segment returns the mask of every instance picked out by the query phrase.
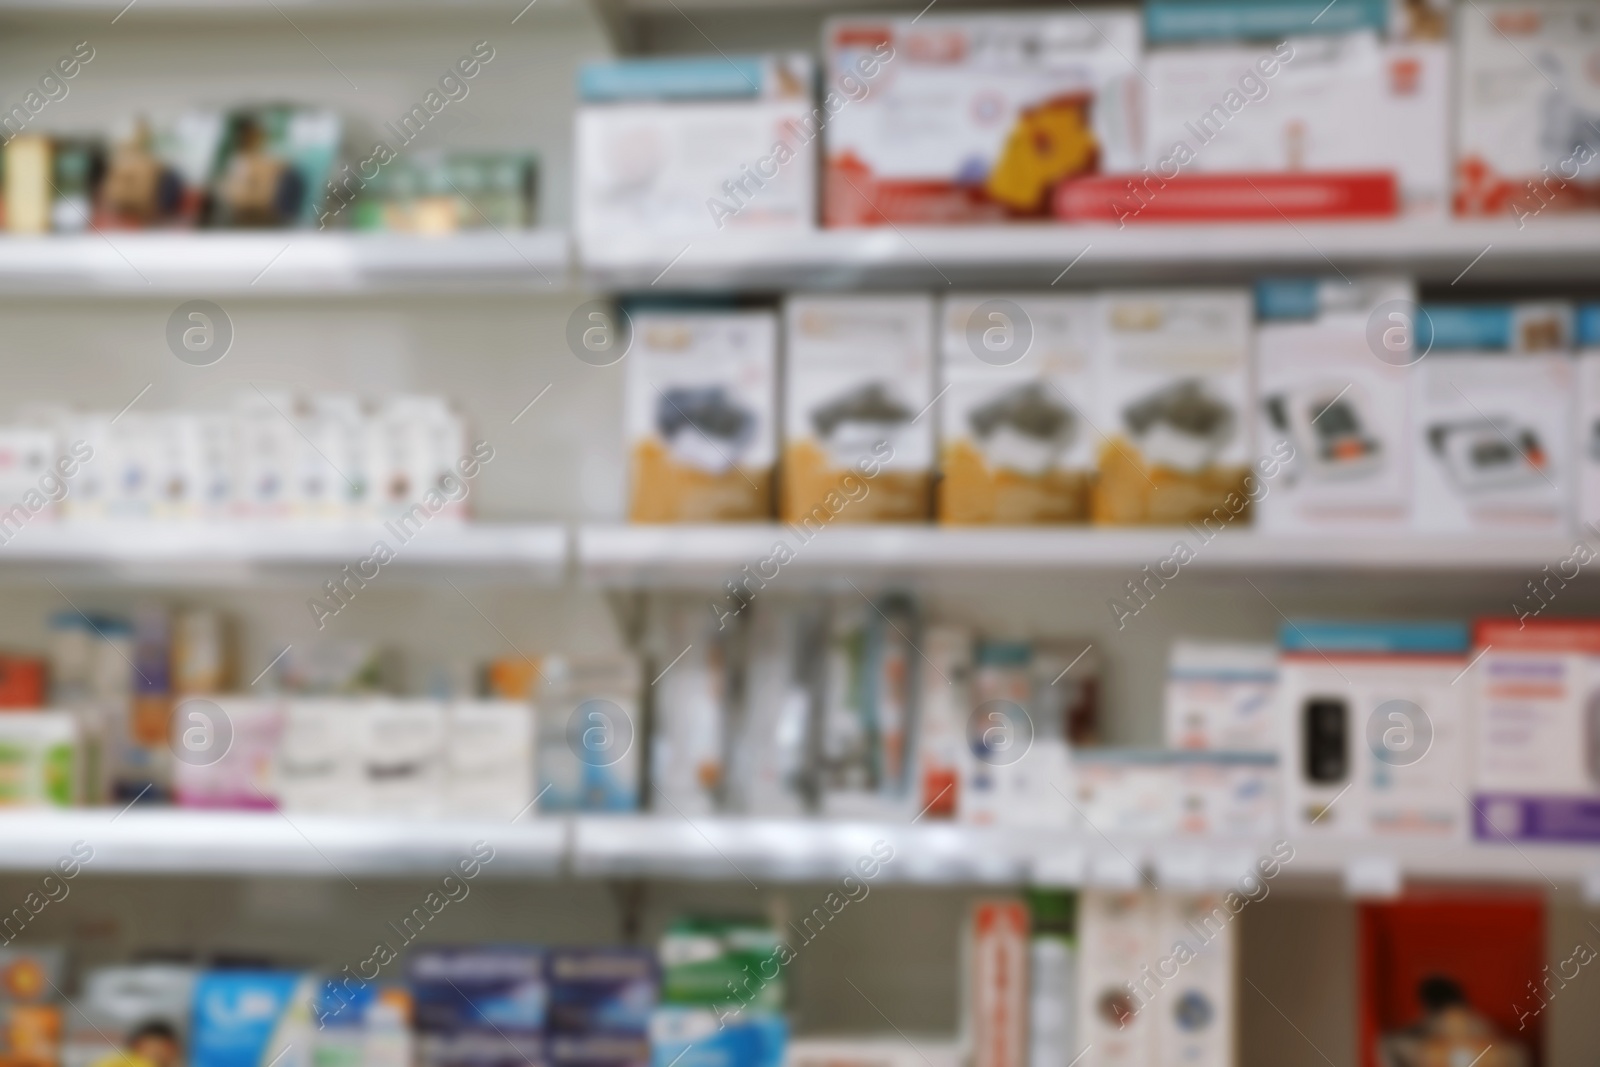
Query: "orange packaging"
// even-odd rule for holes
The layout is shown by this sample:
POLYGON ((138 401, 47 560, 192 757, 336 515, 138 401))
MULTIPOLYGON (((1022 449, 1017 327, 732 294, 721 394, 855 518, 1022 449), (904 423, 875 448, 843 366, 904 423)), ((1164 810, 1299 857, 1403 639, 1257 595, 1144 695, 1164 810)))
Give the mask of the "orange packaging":
POLYGON ((1027 1019, 1030 917, 1024 904, 1016 899, 981 900, 973 905, 970 984, 974 1067, 1025 1067, 1028 1058, 1027 1019))

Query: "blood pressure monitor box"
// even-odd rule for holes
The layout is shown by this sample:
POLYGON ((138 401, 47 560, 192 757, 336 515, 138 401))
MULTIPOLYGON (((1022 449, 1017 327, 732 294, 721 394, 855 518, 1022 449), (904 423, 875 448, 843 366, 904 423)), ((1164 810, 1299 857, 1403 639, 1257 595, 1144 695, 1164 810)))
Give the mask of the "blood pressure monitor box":
POLYGON ((942 394, 939 401, 941 476, 938 489, 938 520, 951 524, 1080 522, 1086 520, 1098 438, 1085 416, 1095 409, 1093 358, 1094 301, 1088 297, 959 295, 945 298, 941 310, 942 394))
POLYGON ((1424 532, 1480 532, 1563 535, 1568 531, 1576 481, 1572 451, 1574 368, 1571 357, 1572 311, 1568 304, 1453 306, 1423 305, 1416 341, 1425 355, 1416 366, 1414 403, 1416 454, 1415 527, 1424 532))
POLYGON ((1247 481, 1255 455, 1251 356, 1252 306, 1248 290, 1116 290, 1099 296, 1097 356, 1100 407, 1096 418, 1099 478, 1092 495, 1092 516, 1099 523, 1174 523, 1211 521, 1212 526, 1249 523, 1250 503, 1247 481))
POLYGON ((777 320, 771 311, 677 312, 649 311, 632 315, 634 344, 627 370, 625 404, 631 472, 630 519, 636 522, 754 521, 771 515, 776 448, 777 320))
POLYGON ((1459 788, 1469 774, 1468 686, 1455 684, 1468 667, 1466 626, 1447 622, 1371 623, 1292 621, 1282 626, 1279 698, 1285 741, 1282 759, 1287 830, 1292 835, 1464 837, 1468 826, 1468 804, 1459 788))
POLYGON ((1479 840, 1600 842, 1600 621, 1514 618, 1479 620, 1475 640, 1485 650, 1474 667, 1477 732, 1474 785, 1474 833, 1479 840))
POLYGON ((934 458, 934 419, 928 410, 933 401, 933 301, 927 296, 802 296, 789 298, 785 308, 786 353, 780 517, 813 534, 831 522, 924 521, 931 512, 934 458))
POLYGON ((1414 286, 1402 279, 1358 278, 1352 283, 1336 279, 1274 279, 1257 285, 1256 366, 1262 455, 1292 456, 1258 503, 1257 523, 1269 532, 1327 534, 1341 529, 1401 531, 1410 527, 1412 502, 1410 380, 1414 372, 1414 286), (1385 332, 1379 322, 1380 348, 1374 350, 1370 324, 1388 307, 1409 318, 1396 332, 1385 332), (1396 338, 1393 349, 1380 342, 1396 338))

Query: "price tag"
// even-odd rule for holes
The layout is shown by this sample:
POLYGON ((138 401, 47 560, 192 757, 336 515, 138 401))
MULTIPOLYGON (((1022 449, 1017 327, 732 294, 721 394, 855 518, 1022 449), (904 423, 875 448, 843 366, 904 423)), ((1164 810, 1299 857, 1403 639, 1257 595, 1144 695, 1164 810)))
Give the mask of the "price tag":
POLYGON ((1600 907, 1600 868, 1592 868, 1585 874, 1582 884, 1582 895, 1585 905, 1592 907, 1600 907))
POLYGON ((1347 895, 1358 898, 1376 898, 1387 899, 1399 896, 1403 885, 1402 873, 1398 860, 1392 857, 1370 855, 1358 857, 1350 861, 1344 871, 1344 887, 1347 895))
POLYGON ((1089 860, 1087 883, 1093 887, 1117 890, 1136 890, 1142 883, 1141 870, 1131 859, 1113 851, 1094 853, 1089 860))
POLYGON ((1162 891, 1197 893, 1209 888, 1207 855, 1203 850, 1176 848, 1160 853, 1155 859, 1156 881, 1162 891))
POLYGON ((1083 885, 1086 878, 1087 858, 1083 849, 1077 846, 1068 846, 1053 850, 1033 860, 1031 874, 1033 884, 1043 888, 1075 888, 1083 885))

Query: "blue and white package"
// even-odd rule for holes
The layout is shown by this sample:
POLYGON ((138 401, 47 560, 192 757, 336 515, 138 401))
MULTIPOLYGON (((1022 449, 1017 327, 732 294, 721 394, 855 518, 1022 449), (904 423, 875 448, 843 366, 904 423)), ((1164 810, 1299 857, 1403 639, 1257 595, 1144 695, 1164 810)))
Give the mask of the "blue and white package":
POLYGON ((651 1014, 659 998, 659 981, 654 953, 646 949, 614 948, 552 949, 548 961, 551 995, 549 1029, 552 1034, 598 1034, 641 1037, 649 1035, 651 1014))
POLYGON ((517 946, 490 946, 454 949, 419 949, 411 958, 406 972, 413 999, 415 1028, 419 1033, 448 1035, 477 1032, 492 1034, 540 1036, 546 1025, 549 995, 544 952, 537 949, 517 946))
POLYGON ((283 971, 214 971, 203 974, 196 983, 189 1067, 264 1067, 276 1061, 277 1067, 305 1067, 311 1063, 312 1002, 317 992, 313 976, 283 971))
POLYGON ((663 1005, 654 1014, 651 1025, 652 1067, 782 1067, 789 1032, 784 1016, 778 1013, 754 1009, 726 1013, 719 1018, 717 1009, 707 1007, 663 1005))

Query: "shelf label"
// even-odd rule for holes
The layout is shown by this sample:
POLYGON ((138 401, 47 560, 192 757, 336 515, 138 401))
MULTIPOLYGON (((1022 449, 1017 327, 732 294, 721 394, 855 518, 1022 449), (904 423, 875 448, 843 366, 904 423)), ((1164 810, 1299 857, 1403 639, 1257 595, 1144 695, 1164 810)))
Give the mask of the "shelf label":
POLYGON ((1400 895, 1403 882, 1401 869, 1398 860, 1390 856, 1367 855, 1355 858, 1348 863, 1344 871, 1344 888, 1347 895, 1358 898, 1393 898, 1400 895))

